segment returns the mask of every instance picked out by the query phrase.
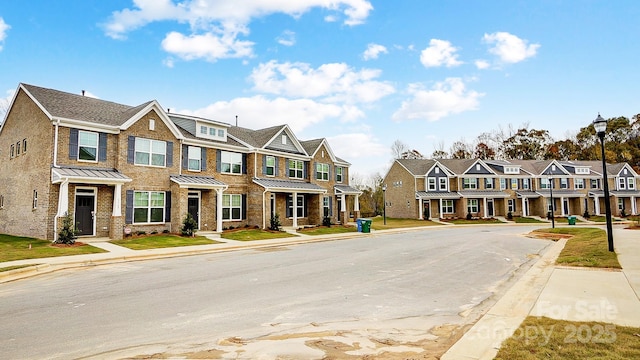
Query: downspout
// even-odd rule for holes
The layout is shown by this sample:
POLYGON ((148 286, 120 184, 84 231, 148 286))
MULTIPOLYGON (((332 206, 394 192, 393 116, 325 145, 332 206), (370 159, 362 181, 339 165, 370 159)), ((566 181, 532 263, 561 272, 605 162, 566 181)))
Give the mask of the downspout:
POLYGON ((262 199, 263 199, 262 203, 263 217, 263 224, 262 228, 265 229, 266 227, 266 205, 265 201, 266 197, 266 193, 268 190, 266 187, 262 194, 262 199))
MULTIPOLYGON (((60 120, 58 119, 55 124, 54 141, 53 148, 54 146, 53 157, 53 167, 58 168, 60 167, 57 165, 58 141, 59 126, 60 120)), ((53 220, 54 230, 54 238, 53 242, 57 241, 57 229, 58 211, 56 211, 56 215, 55 215, 53 220)))
POLYGON ((180 139, 179 145, 180 143, 179 156, 179 175, 182 175, 182 161, 183 153, 182 155, 183 147, 183 141, 185 140, 180 139))

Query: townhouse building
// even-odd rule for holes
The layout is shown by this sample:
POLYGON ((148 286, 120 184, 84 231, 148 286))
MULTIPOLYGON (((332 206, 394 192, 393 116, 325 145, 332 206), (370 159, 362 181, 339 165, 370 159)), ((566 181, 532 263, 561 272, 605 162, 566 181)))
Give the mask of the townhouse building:
POLYGON ((269 227, 271 216, 278 214, 283 226, 321 225, 323 216, 329 216, 335 224, 359 216, 359 191, 349 185, 349 162, 335 155, 325 138, 300 141, 287 125, 252 130, 213 120, 165 111, 155 99, 136 106, 130 106, 27 84, 19 84, 0 129, 0 233, 54 240, 64 215, 71 215, 82 236, 122 238, 126 233, 164 231, 179 232, 186 214, 192 214, 200 230, 221 232, 225 228, 249 226, 269 227))
POLYGON ((383 183, 386 187, 385 196, 386 216, 402 218, 437 219, 463 218, 469 214, 473 217, 484 218, 499 216, 536 216, 545 217, 551 211, 557 216, 582 215, 599 215, 604 213, 605 201, 610 201, 614 216, 637 215, 640 198, 638 187, 640 178, 630 165, 625 163, 608 164, 606 177, 610 190, 610 199, 604 199, 602 163, 597 161, 515 160, 443 159, 396 159, 383 179, 383 183))

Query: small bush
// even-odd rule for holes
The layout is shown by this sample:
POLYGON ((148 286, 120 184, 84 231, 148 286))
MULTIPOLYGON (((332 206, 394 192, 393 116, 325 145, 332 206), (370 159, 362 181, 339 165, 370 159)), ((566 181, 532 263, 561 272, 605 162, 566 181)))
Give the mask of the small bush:
POLYGON ((163 234, 167 234, 170 232, 168 231, 170 230, 166 229, 162 231, 163 234))
POLYGON ((63 218, 63 222, 62 227, 59 233, 58 232, 58 237, 55 243, 60 244, 70 244, 68 245, 74 244, 76 239, 79 232, 73 222, 72 218, 67 212, 63 218))
POLYGON ((183 236, 194 236, 194 235, 197 230, 197 228, 198 224, 190 213, 187 213, 183 221, 183 226, 181 230, 182 237, 183 236))
POLYGON ((146 231, 138 231, 135 233, 139 236, 146 235, 146 231))
POLYGON ((513 215, 512 212, 508 212, 507 214, 507 218, 508 220, 512 220, 513 219, 513 215))
POLYGON ((472 215, 471 213, 467 213, 466 218, 468 220, 472 220, 472 215))
POLYGON ((585 219, 589 219, 590 217, 589 211, 587 210, 586 209, 583 215, 583 216, 585 219))
POLYGON ((150 234, 153 235, 158 234, 158 231, 154 230, 155 231, 151 231, 150 234))
POLYGON ((331 219, 329 215, 329 209, 324 208, 324 215, 322 223, 324 225, 322 226, 331 227, 331 219))
POLYGON ((271 216, 269 229, 273 231, 280 231, 281 224, 279 216, 277 213, 275 213, 271 216))
POLYGON ((620 213, 620 216, 624 218, 624 217, 628 217, 627 216, 625 209, 623 208, 620 213))

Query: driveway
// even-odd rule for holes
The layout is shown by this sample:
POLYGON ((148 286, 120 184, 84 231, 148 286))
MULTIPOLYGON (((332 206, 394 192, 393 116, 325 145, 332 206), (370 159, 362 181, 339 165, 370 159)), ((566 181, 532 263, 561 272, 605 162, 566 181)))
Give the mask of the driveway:
POLYGON ((487 226, 481 227, 432 228, 425 230, 333 241, 101 266, 86 269, 62 271, 23 281, 0 285, 0 350, 4 358, 116 358, 157 353, 217 358, 322 358, 327 355, 342 358, 372 354, 386 357, 416 355, 428 358, 443 353, 467 325, 474 322, 537 257, 549 245, 548 241, 524 237, 534 226, 487 226))

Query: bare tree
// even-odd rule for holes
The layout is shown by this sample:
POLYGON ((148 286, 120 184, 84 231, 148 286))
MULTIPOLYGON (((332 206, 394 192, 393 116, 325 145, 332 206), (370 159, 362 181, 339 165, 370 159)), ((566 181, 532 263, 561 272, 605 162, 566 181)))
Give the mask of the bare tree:
POLYGON ((440 140, 437 144, 434 145, 434 150, 431 156, 431 158, 436 159, 445 159, 449 157, 449 154, 443 149, 445 148, 444 141, 440 140))
POLYGON ((457 159, 467 159, 472 158, 473 154, 471 146, 462 138, 462 139, 454 142, 451 147, 450 153, 452 158, 457 159))
POLYGON ((0 98, 0 123, 1 125, 4 120, 4 116, 5 117, 8 111, 9 107, 9 101, 11 101, 7 98, 0 98))
POLYGON ((407 151, 409 150, 408 146, 404 143, 398 139, 394 141, 395 142, 391 145, 391 149, 392 155, 394 160, 402 158, 402 154, 407 151))

